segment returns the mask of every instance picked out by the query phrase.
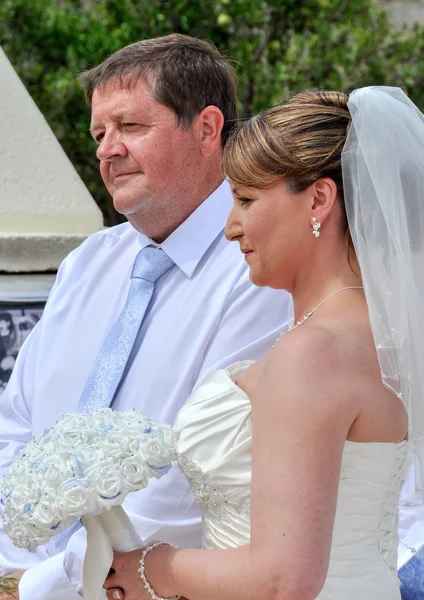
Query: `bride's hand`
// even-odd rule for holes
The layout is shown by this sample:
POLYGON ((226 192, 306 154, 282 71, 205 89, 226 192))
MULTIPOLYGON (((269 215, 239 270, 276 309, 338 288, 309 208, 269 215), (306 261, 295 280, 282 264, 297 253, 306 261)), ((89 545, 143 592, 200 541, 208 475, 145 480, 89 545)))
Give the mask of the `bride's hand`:
POLYGON ((142 580, 138 571, 140 559, 143 549, 138 549, 134 551, 122 553, 118 552, 114 552, 114 559, 109 573, 103 586, 106 590, 107 600, 151 600, 150 596, 146 591, 142 580))
MULTIPOLYGON (((138 570, 144 549, 142 548, 129 552, 115 552, 110 571, 103 586, 107 591, 108 600, 152 600, 152 596, 148 592, 138 570)), ((167 598, 175 595, 170 566, 170 561, 178 550, 170 544, 165 542, 158 542, 147 548, 145 566, 147 571, 146 576, 150 584, 156 592, 157 596, 167 598)))

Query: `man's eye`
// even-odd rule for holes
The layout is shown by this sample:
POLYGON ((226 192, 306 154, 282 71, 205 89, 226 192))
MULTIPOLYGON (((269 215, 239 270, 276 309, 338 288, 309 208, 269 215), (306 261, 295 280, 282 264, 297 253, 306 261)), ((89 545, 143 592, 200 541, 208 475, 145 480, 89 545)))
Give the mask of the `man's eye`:
POLYGON ((252 203, 253 200, 245 197, 241 197, 237 199, 239 200, 241 207, 246 206, 252 203))
POLYGON ((95 136, 96 143, 100 143, 104 136, 104 133, 101 133, 95 136))

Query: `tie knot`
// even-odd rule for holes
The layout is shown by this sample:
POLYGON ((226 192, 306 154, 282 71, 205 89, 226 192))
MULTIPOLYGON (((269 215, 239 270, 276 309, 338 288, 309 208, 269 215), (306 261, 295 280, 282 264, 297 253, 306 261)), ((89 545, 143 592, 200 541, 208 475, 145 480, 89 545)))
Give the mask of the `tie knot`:
POLYGON ((131 278, 140 278, 154 283, 175 263, 160 248, 148 246, 139 252, 135 261, 132 273, 131 278))

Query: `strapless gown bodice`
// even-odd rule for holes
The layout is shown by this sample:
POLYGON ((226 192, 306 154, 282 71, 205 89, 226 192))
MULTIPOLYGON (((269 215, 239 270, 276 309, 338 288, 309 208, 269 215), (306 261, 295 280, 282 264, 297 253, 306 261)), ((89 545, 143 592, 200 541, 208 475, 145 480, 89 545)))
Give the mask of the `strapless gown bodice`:
MULTIPOLYGON (((343 454, 329 568, 325 585, 318 600, 400 600, 399 585, 396 573, 398 538, 398 504, 401 485, 406 473, 409 451, 409 443, 359 443, 346 441, 343 454)), ((235 364, 228 369, 211 373, 192 394, 177 416, 175 427, 179 435, 178 446, 179 463, 203 509, 203 548, 229 548, 247 544, 250 538, 250 494, 252 435, 251 406, 248 396, 233 382, 236 372, 249 366, 250 362, 235 364)))

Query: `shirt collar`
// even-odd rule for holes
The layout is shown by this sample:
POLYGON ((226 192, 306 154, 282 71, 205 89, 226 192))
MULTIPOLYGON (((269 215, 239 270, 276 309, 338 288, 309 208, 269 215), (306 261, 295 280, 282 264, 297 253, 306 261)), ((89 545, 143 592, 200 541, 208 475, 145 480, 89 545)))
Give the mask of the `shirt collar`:
POLYGON ((138 242, 141 249, 149 245, 160 247, 188 277, 192 276, 197 266, 212 243, 223 230, 232 205, 232 198, 228 182, 224 180, 217 189, 162 243, 158 244, 143 234, 138 232, 138 242))

